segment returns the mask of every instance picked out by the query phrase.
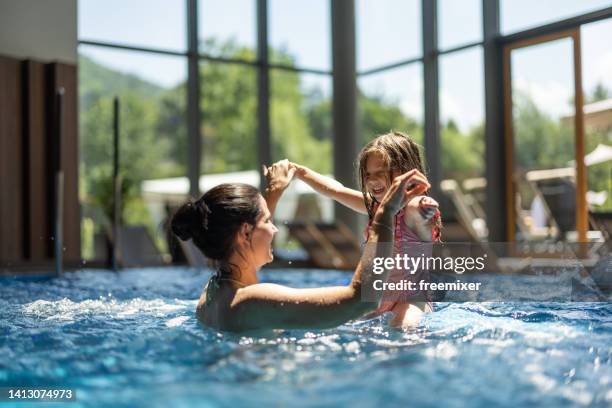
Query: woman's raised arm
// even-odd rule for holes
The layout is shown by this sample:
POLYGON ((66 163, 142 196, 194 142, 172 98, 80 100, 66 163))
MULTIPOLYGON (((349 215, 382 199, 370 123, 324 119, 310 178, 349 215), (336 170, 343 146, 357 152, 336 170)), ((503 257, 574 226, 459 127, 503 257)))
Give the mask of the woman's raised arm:
POLYGON ((264 165, 262 171, 264 176, 267 180, 267 185, 263 195, 269 210, 273 215, 277 204, 284 191, 290 183, 296 171, 296 168, 290 168, 289 160, 285 159, 277 162, 268 167, 264 165))

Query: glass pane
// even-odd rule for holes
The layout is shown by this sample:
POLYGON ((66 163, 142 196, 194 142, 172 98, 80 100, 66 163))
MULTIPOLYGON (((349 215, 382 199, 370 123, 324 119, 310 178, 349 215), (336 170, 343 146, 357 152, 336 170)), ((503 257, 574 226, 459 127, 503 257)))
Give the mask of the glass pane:
POLYGON ((571 39, 562 39, 556 41, 515 50, 511 53, 514 145, 514 162, 513 179, 515 195, 514 204, 517 240, 566 239, 575 234, 576 203, 575 188, 575 168, 573 161, 575 154, 574 127, 572 114, 574 109, 573 48, 571 39))
POLYGON ((210 55, 231 58, 239 57, 245 59, 255 59, 256 53, 256 0, 200 0, 198 6, 198 19, 200 47, 200 53, 210 55))
POLYGON ((254 68, 239 64, 205 62, 200 65, 201 84, 202 146, 202 160, 201 167, 203 173, 222 173, 252 170, 257 170, 257 148, 256 144, 257 124, 257 99, 256 72, 254 68))
POLYGON ((407 66, 370 75, 360 77, 358 83, 360 95, 359 104, 363 145, 378 135, 394 130, 405 132, 421 145, 423 141, 423 101, 422 64, 416 63, 407 66))
POLYGON ((281 0, 270 0, 268 4, 269 10, 269 57, 271 62, 293 66, 326 70, 331 70, 331 43, 330 8, 329 0, 314 0, 307 2, 300 2, 281 0))
POLYGON ((78 0, 78 36, 80 40, 87 40, 113 43, 143 47, 147 47, 179 51, 184 51, 187 47, 187 34, 185 1, 170 2, 166 0, 132 0, 128 1, 114 0, 101 1, 93 0, 78 0))
POLYGON ((587 200, 590 210, 594 212, 612 212, 612 74, 612 52, 610 48, 608 39, 612 37, 612 19, 595 23, 583 26, 581 30, 582 48, 582 67, 584 96, 585 150, 586 154, 585 160, 587 167, 587 200))
MULTIPOLYGON (((484 176, 485 158, 484 123, 484 92, 483 53, 481 47, 475 47, 463 51, 442 55, 440 59, 440 118, 442 166, 442 178, 453 182, 442 182, 442 191, 449 196, 450 201, 462 195, 465 211, 461 214, 453 214, 457 217, 464 217, 461 224, 473 226, 470 233, 477 236, 470 238, 485 239, 487 234, 485 210, 486 206, 486 181, 484 176)), ((460 203, 444 208, 444 214, 448 220, 452 214, 448 213, 460 203)))
MULTIPOLYGON (((270 101, 272 161, 286 159, 304 165, 320 173, 327 175, 332 174, 332 84, 330 76, 298 73, 285 70, 271 70, 271 90, 270 101)), ((275 218, 280 231, 275 240, 275 246, 287 249, 298 249, 300 244, 291 240, 285 223, 296 221, 319 221, 332 222, 334 217, 333 200, 316 193, 302 182, 297 181, 292 183, 284 195, 275 212, 275 218)))
POLYGON ((186 60, 181 57, 162 56, 87 46, 79 46, 79 110, 81 162, 80 196, 82 204, 83 254, 85 259, 104 258, 104 232, 110 222, 112 203, 112 187, 113 97, 118 96, 120 100, 120 169, 122 180, 123 223, 127 225, 146 225, 161 250, 166 248, 165 235, 160 226, 165 218, 165 190, 157 191, 158 195, 153 194, 145 188, 145 180, 184 176, 186 172, 187 154, 187 143, 185 117, 185 102, 186 60), (149 70, 151 66, 155 67, 154 74, 149 70))
POLYGON ((272 157, 274 161, 286 158, 290 160, 307 166, 323 174, 329 174, 332 170, 332 129, 331 106, 331 77, 324 75, 302 74, 289 71, 276 69, 271 71, 271 103, 272 157))
POLYGON ((612 0, 540 0, 536 1, 530 0, 501 0, 500 6, 501 10, 501 30, 503 34, 519 31, 541 25, 612 6, 612 0))
POLYGON ((454 0, 438 0, 438 5, 439 49, 446 49, 457 46, 482 40, 482 0, 464 0, 460 1, 454 0))
POLYGON ((357 69, 361 71, 420 56, 422 52, 421 17, 421 0, 356 0, 356 15, 357 69))

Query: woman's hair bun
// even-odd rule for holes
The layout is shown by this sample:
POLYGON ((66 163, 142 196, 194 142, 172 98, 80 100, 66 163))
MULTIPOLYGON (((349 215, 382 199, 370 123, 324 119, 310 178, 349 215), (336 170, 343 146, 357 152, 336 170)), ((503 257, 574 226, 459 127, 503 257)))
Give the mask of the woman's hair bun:
POLYGON ((175 213, 171 223, 171 227, 174 234, 184 241, 186 241, 193 238, 195 234, 198 234, 200 230, 201 214, 197 207, 197 203, 188 202, 179 208, 177 212, 175 213))

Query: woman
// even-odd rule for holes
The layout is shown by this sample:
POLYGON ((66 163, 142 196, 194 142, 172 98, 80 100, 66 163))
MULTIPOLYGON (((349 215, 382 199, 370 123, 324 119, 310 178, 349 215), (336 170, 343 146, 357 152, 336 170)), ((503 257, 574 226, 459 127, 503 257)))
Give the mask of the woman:
POLYGON ((203 254, 217 263, 217 272, 209 281, 200 298, 196 311, 199 322, 220 330, 235 331, 300 328, 323 328, 334 327, 375 310, 383 293, 370 290, 368 301, 361 300, 363 290, 371 287, 374 280, 387 280, 388 271, 376 275, 372 273, 373 257, 392 257, 393 223, 394 216, 411 198, 426 191, 430 186, 423 174, 415 170, 396 177, 383 198, 374 216, 370 240, 349 285, 330 287, 299 289, 268 283, 258 283, 256 271, 262 266, 272 261, 272 240, 278 230, 272 222, 272 214, 277 202, 295 173, 286 159, 273 165, 264 172, 269 181, 265 199, 254 187, 243 184, 222 184, 210 190, 195 202, 183 205, 172 219, 172 230, 182 240, 191 239, 203 254), (409 184, 416 185, 409 193, 405 190, 409 184))

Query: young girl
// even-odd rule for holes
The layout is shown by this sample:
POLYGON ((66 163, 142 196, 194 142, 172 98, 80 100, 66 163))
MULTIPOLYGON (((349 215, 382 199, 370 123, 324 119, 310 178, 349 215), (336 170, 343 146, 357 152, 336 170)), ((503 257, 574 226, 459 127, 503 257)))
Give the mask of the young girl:
MULTIPOLYGON (((359 175, 361 191, 357 191, 344 186, 336 180, 324 176, 304 166, 292 163, 291 167, 296 169, 295 176, 309 185, 316 191, 360 213, 368 215, 369 221, 363 236, 367 242, 369 238, 373 216, 394 177, 414 169, 424 173, 418 145, 402 132, 393 132, 376 137, 363 148, 358 157, 359 175)), ((396 213, 394 228, 394 253, 417 255, 415 251, 423 252, 432 251, 418 244, 440 240, 441 220, 437 202, 426 195, 427 186, 408 187, 409 201, 405 208, 396 213)), ((390 324, 394 326, 409 327, 418 324, 423 313, 433 311, 428 295, 417 291, 403 294, 408 298, 398 300, 397 297, 385 295, 380 306, 369 318, 389 311, 394 314, 390 324)), ((393 271, 388 282, 406 278, 405 271, 393 271)), ((410 276, 411 281, 418 283, 424 276, 410 276)))

